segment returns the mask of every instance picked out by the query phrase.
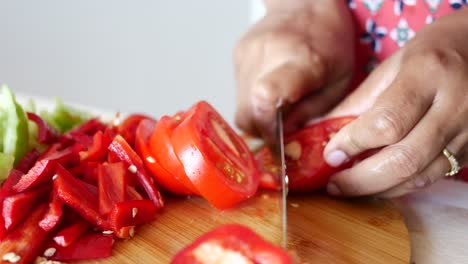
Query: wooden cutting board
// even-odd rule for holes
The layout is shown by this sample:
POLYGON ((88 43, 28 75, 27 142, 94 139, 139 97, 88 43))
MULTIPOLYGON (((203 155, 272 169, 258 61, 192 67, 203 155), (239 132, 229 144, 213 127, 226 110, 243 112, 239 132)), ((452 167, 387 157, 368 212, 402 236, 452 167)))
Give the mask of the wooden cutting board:
MULTIPOLYGON (((389 201, 363 200, 346 201, 333 199, 323 194, 288 196, 289 249, 297 254, 304 263, 331 263, 335 264, 366 263, 410 263, 410 245, 408 231, 400 214, 389 201)), ((114 246, 113 256, 94 263, 169 263, 172 256, 181 249, 202 234, 224 223, 240 223, 250 227, 266 239, 279 245, 281 241, 281 229, 280 192, 262 192, 234 209, 223 211, 219 211, 200 198, 177 198, 171 197, 166 200, 166 205, 154 222, 138 228, 135 237, 127 241, 117 241, 114 246)))

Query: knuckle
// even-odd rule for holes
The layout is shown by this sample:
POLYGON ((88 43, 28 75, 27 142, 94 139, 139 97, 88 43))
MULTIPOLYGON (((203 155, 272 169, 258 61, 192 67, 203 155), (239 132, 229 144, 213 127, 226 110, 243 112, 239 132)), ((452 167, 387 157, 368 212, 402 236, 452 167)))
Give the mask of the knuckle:
POLYGON ((403 57, 403 62, 407 65, 411 65, 416 66, 419 68, 423 67, 427 75, 428 74, 433 73, 438 75, 442 72, 447 72, 460 69, 460 66, 464 64, 466 60, 462 54, 456 49, 438 48, 432 48, 430 49, 414 50, 411 52, 406 53, 403 57))
MULTIPOLYGON (((348 147, 352 149, 352 152, 358 153, 365 149, 366 149, 366 147, 363 142, 346 128, 344 128, 343 130, 338 133, 342 133, 344 141, 344 142, 348 147)), ((354 154, 352 153, 347 153, 350 154, 354 154)))
POLYGON ((381 139, 383 144, 392 144, 397 142, 403 138, 406 134, 406 130, 404 124, 403 117, 395 111, 389 108, 377 108, 373 110, 376 117, 374 122, 370 123, 370 132, 378 138, 381 139))
POLYGON ((400 178, 403 180, 407 180, 411 177, 419 172, 422 168, 423 163, 417 151, 413 149, 403 145, 396 145, 392 147, 391 152, 390 159, 386 162, 389 167, 387 171, 397 174, 395 176, 400 178))

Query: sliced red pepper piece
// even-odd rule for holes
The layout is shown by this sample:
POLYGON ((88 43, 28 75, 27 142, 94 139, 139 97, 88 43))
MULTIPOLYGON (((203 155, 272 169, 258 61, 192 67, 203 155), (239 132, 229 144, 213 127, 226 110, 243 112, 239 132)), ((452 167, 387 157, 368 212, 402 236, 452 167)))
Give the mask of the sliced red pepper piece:
POLYGON ((96 186, 98 181, 98 176, 97 167, 101 164, 100 162, 90 161, 83 161, 78 165, 74 167, 69 169, 69 171, 74 177, 79 178, 80 178, 87 183, 91 184, 96 186))
POLYGON ((148 195, 158 209, 162 208, 164 204, 162 197, 159 191, 153 183, 152 180, 146 170, 141 159, 137 154, 120 135, 117 135, 109 146, 109 152, 112 153, 122 161, 124 162, 130 172, 135 174, 140 183, 145 190, 148 195))
POLYGON ((47 204, 43 204, 29 211, 29 216, 8 234, 0 244, 0 255, 4 260, 7 253, 10 258, 10 263, 15 263, 19 264, 24 263, 33 263, 38 255, 43 255, 45 242, 50 238, 50 234, 39 227, 38 222, 40 221, 47 209, 47 204))
POLYGON ((70 142, 74 143, 78 143, 86 147, 86 148, 90 147, 93 143, 93 137, 90 135, 85 134, 80 132, 70 132, 67 136, 68 139, 69 137, 70 142))
POLYGON ((99 213, 97 191, 96 187, 88 184, 74 177, 65 169, 59 165, 57 167, 57 176, 54 182, 54 192, 68 205, 77 211, 85 219, 104 230, 108 230, 108 223, 99 213))
POLYGON ((109 223, 113 228, 114 231, 116 231, 123 227, 130 226, 134 226, 147 223, 153 221, 155 218, 157 209, 152 201, 148 200, 133 200, 129 201, 125 201, 115 204, 111 211, 109 215, 109 223))
POLYGON ((127 191, 126 200, 143 200, 143 198, 141 194, 135 189, 135 187, 127 185, 126 190, 127 191))
POLYGON ((84 151, 80 152, 80 156, 82 161, 104 161, 106 157, 107 151, 107 149, 109 145, 112 140, 109 130, 105 130, 107 131, 105 132, 98 131, 93 137, 92 145, 90 147, 87 151, 84 151))
POLYGON ((32 121, 37 125, 38 129, 38 135, 37 139, 39 143, 44 144, 50 144, 58 141, 60 134, 56 129, 51 126, 46 122, 39 116, 31 112, 27 112, 27 115, 28 119, 32 121))
POLYGON ((42 160, 37 162, 36 162, 34 166, 27 172, 13 188, 17 192, 23 192, 41 184, 43 184, 51 180, 55 172, 56 161, 50 160, 42 160))
POLYGON ((72 167, 78 165, 80 162, 80 154, 79 156, 80 151, 86 150, 84 146, 80 144, 74 144, 70 146, 69 146, 64 149, 60 149, 55 151, 51 151, 45 156, 43 155, 42 159, 50 160, 54 160, 61 164, 63 166, 69 168, 67 167, 72 167))
MULTIPOLYGON (((3 183, 1 187, 0 194, 0 204, 2 209, 3 207, 3 202, 5 198, 13 193, 14 193, 13 188, 13 187, 20 179, 23 175, 23 172, 13 169, 10 173, 6 180, 3 183)), ((3 217, 0 217, 0 241, 3 239, 6 234, 4 219, 3 217)))
POLYGON ((58 245, 63 247, 67 247, 71 244, 79 237, 83 234, 90 230, 91 226, 87 221, 81 218, 75 221, 75 222, 64 228, 55 235, 53 239, 58 245))
POLYGON ((105 130, 108 126, 96 118, 91 118, 93 119, 90 119, 84 123, 68 132, 66 133, 69 134, 77 132, 89 135, 93 135, 99 131, 105 131, 105 130))
POLYGON ((12 195, 5 198, 3 202, 2 213, 4 224, 5 229, 8 231, 15 227, 18 224, 25 218, 26 218, 35 206, 44 200, 45 194, 51 190, 47 186, 40 186, 40 187, 24 192, 12 195))
POLYGON ((149 139, 156 125, 156 121, 148 119, 141 121, 136 130, 135 145, 135 149, 142 159, 146 167, 155 180, 157 184, 166 190, 174 194, 187 195, 193 194, 193 192, 186 187, 175 177, 170 173, 162 166, 159 163, 156 159, 152 154, 149 148, 149 139))
POLYGON ((16 170, 18 170, 24 173, 26 173, 34 166, 41 154, 40 153, 40 152, 35 149, 33 149, 24 156, 19 162, 16 167, 16 170))
POLYGON ((119 163, 104 164, 98 166, 98 185, 99 207, 99 212, 103 215, 107 215, 115 204, 124 201, 126 197, 126 188, 127 184, 126 179, 126 174, 127 168, 123 162, 117 162, 119 163))
POLYGON ((39 222, 39 226, 46 231, 51 231, 59 222, 62 217, 63 213, 63 209, 64 203, 55 193, 52 193, 52 198, 49 204, 49 208, 43 219, 39 222))
POLYGON ((110 256, 114 240, 112 235, 105 235, 101 233, 88 233, 81 236, 68 246, 64 247, 60 246, 55 243, 51 243, 48 248, 55 248, 55 253, 50 258, 51 260, 60 261, 68 261, 87 260, 105 258, 110 256))

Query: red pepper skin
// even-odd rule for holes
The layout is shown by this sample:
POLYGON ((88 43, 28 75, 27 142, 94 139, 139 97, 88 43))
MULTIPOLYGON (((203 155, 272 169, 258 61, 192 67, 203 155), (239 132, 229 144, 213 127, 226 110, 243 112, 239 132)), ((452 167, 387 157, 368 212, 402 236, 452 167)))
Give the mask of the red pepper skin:
MULTIPOLYGON (((0 208, 3 208, 3 202, 5 198, 13 193, 14 193, 13 188, 13 187, 20 179, 23 175, 23 172, 13 169, 1 187, 0 194, 0 208)), ((3 216, 1 217, 0 218, 0 241, 5 237, 6 233, 5 224, 3 216)))
POLYGON ((63 210, 64 202, 54 193, 52 193, 52 198, 49 204, 49 208, 43 219, 39 222, 39 226, 46 231, 50 231, 54 228, 55 228, 61 219, 63 214, 63 210))
POLYGON ((80 218, 73 223, 68 226, 64 228, 55 235, 53 239, 58 245, 63 247, 67 247, 75 241, 76 239, 89 230, 90 230, 91 226, 88 222, 80 217, 80 218))
POLYGON ((124 138, 119 135, 117 135, 109 146, 108 151, 112 153, 118 158, 125 163, 128 168, 130 172, 135 174, 141 185, 145 190, 149 197, 154 203, 157 209, 162 208, 164 204, 163 199, 159 191, 153 183, 153 182, 146 170, 144 166, 143 162, 136 152, 135 152, 125 140, 124 138))
POLYGON ((107 215, 115 204, 124 201, 126 197, 126 188, 127 184, 126 179, 127 179, 126 174, 127 169, 122 161, 118 163, 104 164, 98 166, 98 185, 99 207, 99 212, 103 215, 107 215))
POLYGON ((38 222, 40 221, 47 209, 47 205, 44 203, 29 211, 30 215, 15 228, 10 232, 6 236, 0 245, 0 256, 4 256, 5 254, 13 252, 21 258, 16 264, 20 264, 25 263, 25 264, 34 263, 34 261, 38 255, 43 255, 45 242, 50 238, 50 234, 39 227, 38 222))
POLYGON ((44 144, 51 144, 58 141, 60 134, 56 129, 51 126, 46 122, 39 116, 31 112, 27 112, 27 118, 32 121, 37 125, 38 129, 38 137, 37 139, 39 143, 44 144))
POLYGON ((100 131, 97 132, 93 137, 92 143, 88 150, 80 152, 80 156, 82 161, 104 161, 106 157, 107 151, 107 149, 109 145, 112 140, 109 130, 107 130, 104 133, 100 131))
POLYGON ((17 192, 23 192, 30 189, 34 187, 45 183, 51 180, 55 172, 56 161, 52 160, 43 160, 36 162, 34 166, 27 172, 13 188, 17 192))
POLYGON ((84 218, 93 224, 105 230, 109 230, 107 221, 99 214, 97 191, 96 187, 88 184, 74 177, 65 169, 59 165, 57 167, 57 176, 53 183, 54 187, 54 191, 58 196, 62 200, 80 214, 84 218))
POLYGON ((56 249, 55 254, 49 259, 57 261, 66 261, 87 260, 104 258, 110 256, 114 239, 112 235, 105 235, 101 233, 89 233, 81 236, 71 244, 67 247, 63 247, 53 243, 49 246, 56 249))
POLYGON ((135 145, 135 139, 136 131, 138 126, 142 120, 151 120, 155 121, 154 119, 144 114, 132 114, 125 118, 124 120, 117 128, 118 133, 127 141, 130 146, 134 147, 135 145))
POLYGON ((24 192, 16 194, 6 197, 4 201, 3 200, 2 214, 4 222, 4 226, 7 231, 11 230, 13 228, 29 215, 33 208, 39 203, 43 201, 47 194, 50 190, 49 186, 40 186, 40 187, 24 192))
POLYGON ((26 173, 33 167, 40 156, 41 155, 40 152, 35 149, 33 149, 22 158, 17 165, 15 169, 20 171, 24 173, 26 173))
POLYGON ((109 223, 113 228, 114 230, 118 230, 123 227, 128 226, 134 226, 144 224, 150 222, 154 220, 156 216, 157 209, 152 201, 148 200, 132 200, 130 201, 125 201, 115 204, 111 211, 109 215, 109 223))
POLYGON ((126 200, 142 200, 144 199, 140 193, 135 189, 135 187, 127 185, 126 190, 126 200))
POLYGON ((67 134, 76 133, 80 133, 89 135, 93 135, 99 131, 105 131, 107 127, 107 125, 102 122, 98 119, 97 118, 93 118, 91 119, 90 119, 84 123, 68 132, 67 133, 67 134))
POLYGON ((76 143, 63 149, 59 146, 58 149, 48 151, 47 150, 45 155, 44 153, 40 159, 41 161, 42 159, 49 160, 54 160, 59 163, 63 166, 67 168, 73 167, 78 165, 80 162, 80 154, 79 156, 80 151, 86 150, 84 146, 76 143))

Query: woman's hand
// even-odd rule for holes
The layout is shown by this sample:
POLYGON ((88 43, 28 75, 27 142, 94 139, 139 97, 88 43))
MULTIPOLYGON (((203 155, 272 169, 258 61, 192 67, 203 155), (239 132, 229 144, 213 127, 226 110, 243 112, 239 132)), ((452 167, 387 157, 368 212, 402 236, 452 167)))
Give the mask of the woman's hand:
POLYGON ((327 188, 328 192, 335 195, 352 196, 376 194, 382 197, 398 196, 424 187, 443 177, 452 168, 443 153, 444 147, 454 154, 461 165, 466 164, 468 156, 468 10, 463 10, 442 18, 422 30, 404 47, 376 69, 358 89, 331 112, 330 116, 349 114, 362 114, 358 119, 345 127, 333 137, 324 150, 324 156, 330 165, 337 166, 352 157, 367 150, 382 148, 378 153, 371 156, 352 167, 333 176, 327 188))
POLYGON ((271 0, 265 1, 268 9, 266 16, 248 31, 239 43, 235 51, 236 76, 238 81, 238 86, 236 123, 243 130, 253 135, 261 136, 268 140, 273 138, 275 125, 275 115, 279 105, 286 104, 290 107, 286 117, 285 130, 293 130, 312 117, 321 115, 330 110, 344 95, 345 91, 352 76, 354 61, 354 34, 350 14, 344 1, 338 0, 271 0))

